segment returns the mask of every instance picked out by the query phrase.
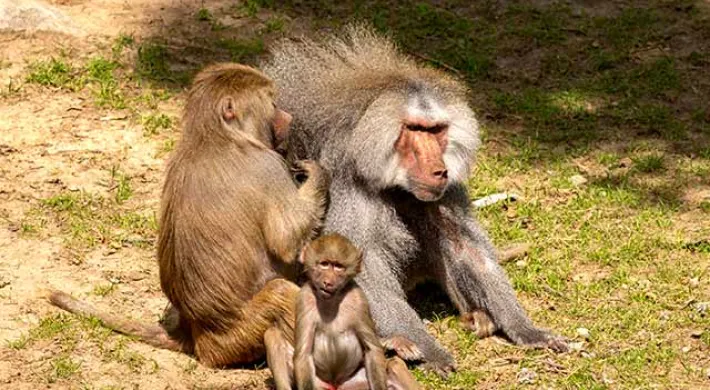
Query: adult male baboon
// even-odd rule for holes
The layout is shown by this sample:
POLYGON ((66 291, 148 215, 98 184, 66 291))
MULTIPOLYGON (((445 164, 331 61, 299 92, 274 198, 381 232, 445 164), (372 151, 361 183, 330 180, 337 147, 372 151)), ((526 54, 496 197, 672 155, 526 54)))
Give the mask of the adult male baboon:
POLYGON ((185 334, 182 340, 171 339, 161 327, 140 324, 98 311, 60 292, 51 293, 50 300, 56 305, 76 313, 94 315, 116 330, 135 335, 155 346, 177 350, 193 351, 202 363, 213 367, 250 362, 264 356, 264 332, 275 324, 291 340, 293 335, 295 301, 299 288, 280 276, 295 277, 294 270, 290 269, 304 243, 308 241, 324 216, 329 175, 311 160, 297 163, 308 177, 298 189, 283 159, 273 149, 288 130, 290 115, 274 106, 275 87, 270 79, 255 69, 237 64, 221 64, 208 67, 197 75, 189 94, 184 114, 183 137, 169 164, 163 191, 158 250, 161 286, 177 313, 179 327, 185 334))
POLYGON ((350 26, 341 37, 333 37, 320 43, 308 39, 282 42, 273 52, 273 58, 263 68, 280 87, 279 105, 294 114, 294 123, 287 141, 289 158, 308 158, 317 160, 333 173, 325 232, 336 232, 347 236, 364 251, 364 269, 357 279, 368 299, 379 333, 384 337, 404 335, 419 345, 430 368, 447 371, 456 367, 453 359, 426 330, 422 322, 406 300, 406 291, 419 282, 429 279, 439 283, 466 319, 481 318, 480 313, 488 314, 495 327, 517 344, 565 350, 567 345, 562 339, 534 325, 518 302, 504 271, 497 263, 495 251, 486 234, 470 214, 470 201, 465 184, 479 139, 477 122, 466 102, 466 88, 462 83, 439 71, 419 65, 399 52, 391 41, 377 35, 366 27, 350 26))

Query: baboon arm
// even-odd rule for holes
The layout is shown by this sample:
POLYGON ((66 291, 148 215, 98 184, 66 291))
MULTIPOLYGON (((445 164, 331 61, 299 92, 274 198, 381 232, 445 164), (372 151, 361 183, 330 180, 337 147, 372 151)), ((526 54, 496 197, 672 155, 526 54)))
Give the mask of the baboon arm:
POLYGON ((320 228, 325 215, 328 199, 328 191, 330 180, 328 173, 320 168, 311 168, 310 175, 306 181, 299 189, 296 197, 289 200, 291 205, 289 209, 285 209, 282 203, 275 207, 270 208, 266 219, 267 224, 264 230, 267 245, 271 251, 286 263, 291 264, 304 244, 313 237, 316 231, 320 228))
POLYGON ((294 359, 294 374, 298 390, 316 390, 316 378, 315 365, 313 357, 313 346, 315 337, 317 316, 314 298, 311 293, 302 291, 297 306, 296 339, 296 343, 294 359))
POLYGON ((383 349, 375 332, 375 325, 371 318, 364 295, 360 294, 362 297, 360 300, 362 304, 360 305, 361 309, 358 316, 361 320, 357 322, 355 331, 363 348, 364 354, 365 366, 367 377, 371 390, 385 390, 387 387, 387 382, 386 361, 383 349))
POLYGON ((448 372, 455 368, 455 363, 453 357, 441 347, 435 338, 428 333, 422 321, 414 309, 409 305, 403 292, 399 294, 393 291, 390 284, 383 282, 384 276, 382 280, 374 283, 370 281, 371 277, 358 281, 368 299, 372 316, 376 324, 379 336, 384 338, 403 334, 419 347, 423 355, 423 359, 428 366, 440 372, 448 372))

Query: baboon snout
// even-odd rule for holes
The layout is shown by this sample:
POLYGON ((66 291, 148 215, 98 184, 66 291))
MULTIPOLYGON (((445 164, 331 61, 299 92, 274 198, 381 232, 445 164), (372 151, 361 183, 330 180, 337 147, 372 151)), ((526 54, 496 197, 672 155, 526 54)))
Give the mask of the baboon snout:
POLYGON ((448 171, 443 158, 447 142, 444 131, 435 132, 424 130, 415 131, 405 127, 395 146, 401 158, 402 168, 407 170, 409 181, 409 191, 422 201, 433 201, 440 198, 448 185, 448 171))

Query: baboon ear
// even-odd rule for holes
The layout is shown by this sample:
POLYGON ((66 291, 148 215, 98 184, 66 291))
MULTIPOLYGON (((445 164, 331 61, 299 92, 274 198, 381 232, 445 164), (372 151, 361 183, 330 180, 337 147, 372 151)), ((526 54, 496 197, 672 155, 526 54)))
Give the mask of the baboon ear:
POLYGON ((299 254, 298 258, 298 262, 301 264, 305 265, 305 261, 306 251, 308 247, 308 244, 307 244, 303 246, 299 254))
POLYGON ((227 97, 222 100, 221 104, 222 116, 223 119, 228 122, 233 121, 236 117, 235 105, 232 97, 227 97))
POLYGON ((356 273, 360 273, 362 268, 363 256, 363 251, 359 249, 358 249, 354 259, 355 265, 354 270, 356 273))

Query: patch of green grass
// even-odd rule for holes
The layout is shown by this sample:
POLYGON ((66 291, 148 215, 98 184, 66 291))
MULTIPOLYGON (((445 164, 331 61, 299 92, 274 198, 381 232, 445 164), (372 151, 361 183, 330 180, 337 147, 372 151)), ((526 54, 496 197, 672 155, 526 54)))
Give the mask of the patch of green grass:
POLYGON ((118 37, 114 41, 112 47, 112 53, 114 59, 119 58, 123 51, 126 47, 132 47, 135 43, 135 39, 132 34, 120 33, 118 37))
POLYGON ((95 86, 93 92, 96 100, 96 104, 100 107, 110 107, 116 109, 121 109, 126 107, 125 99, 119 88, 119 84, 114 75, 114 71, 121 66, 119 63, 102 57, 95 57, 90 60, 86 66, 87 80, 95 86))
POLYGON ((111 177, 113 184, 115 187, 115 200, 117 204, 121 204, 130 198, 133 193, 130 183, 130 177, 125 174, 121 172, 115 166, 111 168, 111 177))
POLYGON ((608 167, 617 164, 619 161, 619 157, 616 153, 602 152, 597 156, 597 160, 599 163, 608 167))
POLYGON ((266 33, 280 32, 284 30, 285 24, 285 20, 281 17, 277 16, 271 18, 265 22, 265 27, 264 29, 266 33))
POLYGON ((70 63, 63 59, 52 58, 46 61, 40 61, 34 62, 29 65, 29 73, 24 81, 29 83, 33 83, 45 86, 67 89, 75 92, 83 87, 84 81, 79 71, 73 67, 70 63))
POLYGON ((147 215, 124 209, 121 205, 132 195, 132 190, 129 177, 114 168, 111 174, 113 197, 109 199, 83 192, 70 192, 62 193, 41 201, 36 210, 28 213, 26 217, 31 223, 41 219, 47 223, 51 222, 57 224, 65 241, 65 246, 72 251, 72 261, 81 262, 86 251, 102 244, 114 248, 120 248, 126 246, 146 247, 152 245, 157 227, 155 217, 152 213, 147 215))
POLYGON ((137 74, 141 76, 155 81, 183 83, 187 82, 187 74, 183 72, 177 72, 170 69, 170 56, 168 50, 164 45, 154 42, 145 42, 138 47, 138 55, 136 69, 137 74))
POLYGON ((156 158, 164 156, 169 153, 173 151, 175 148, 176 143, 175 139, 171 138, 169 138, 162 143, 156 153, 156 158))
POLYGON ((136 97, 135 100, 137 102, 145 105, 149 108, 154 110, 158 108, 158 103, 166 101, 173 95, 169 91, 162 89, 152 89, 148 91, 145 91, 136 97))
POLYGON ((29 236, 34 235, 39 232, 39 226, 28 221, 22 221, 20 225, 20 233, 23 235, 29 236))
POLYGON ((44 340, 51 339, 59 335, 68 338, 72 336, 71 327, 71 317, 62 314, 42 318, 37 326, 16 340, 12 340, 7 342, 8 347, 14 349, 23 349, 33 342, 39 340, 44 340))
POLYGON ((660 154, 648 154, 640 156, 631 158, 634 163, 634 168, 638 171, 644 173, 650 173, 663 171, 665 169, 664 160, 664 155, 660 154))
POLYGON ((8 340, 6 343, 7 347, 11 349, 18 350, 24 349, 29 343, 31 338, 26 335, 23 335, 18 338, 14 340, 8 340))
POLYGON ((213 19, 213 17, 211 13, 208 9, 204 8, 200 8, 197 13, 196 17, 198 21, 209 21, 213 19))
POLYGON ((658 24, 661 20, 656 10, 649 8, 624 8, 619 16, 610 16, 593 18, 591 21, 599 38, 607 42, 616 50, 629 50, 644 44, 650 41, 657 39, 660 33, 657 29, 658 24))
POLYGON ((261 8, 273 8, 275 3, 274 0, 244 0, 241 5, 241 9, 245 12, 247 16, 252 17, 256 15, 261 8))
POLYGON ((222 39, 217 42, 218 47, 226 50, 231 54, 232 61, 248 63, 254 61, 258 55, 264 53, 265 49, 263 39, 257 37, 252 39, 222 39))
MULTIPOLYGON (((140 373, 147 362, 149 361, 144 356, 126 347, 126 339, 123 338, 118 340, 118 342, 110 348, 104 350, 104 359, 108 361, 115 361, 125 365, 133 372, 140 373)), ((151 360, 152 364, 151 364, 153 372, 158 368, 157 363, 153 360, 151 360)))
POLYGON ((560 3, 556 3, 551 6, 543 8, 530 6, 518 5, 514 5, 507 8, 505 17, 512 22, 505 25, 510 34, 523 38, 532 40, 536 45, 545 45, 558 44, 564 42, 567 37, 567 33, 564 29, 566 24, 565 21, 570 15, 570 9, 566 6, 560 3))
POLYGON ((116 284, 112 283, 109 284, 99 285, 95 286, 92 291, 93 294, 99 296, 106 296, 116 290, 116 284))
POLYGON ((61 356, 52 360, 53 378, 60 379, 67 379, 80 372, 81 364, 75 362, 70 358, 66 356, 61 356))
POLYGON ((170 129, 172 126, 172 120, 169 116, 162 114, 149 114, 142 117, 141 121, 143 125, 144 131, 144 135, 149 136, 156 135, 160 133, 164 129, 170 129))

